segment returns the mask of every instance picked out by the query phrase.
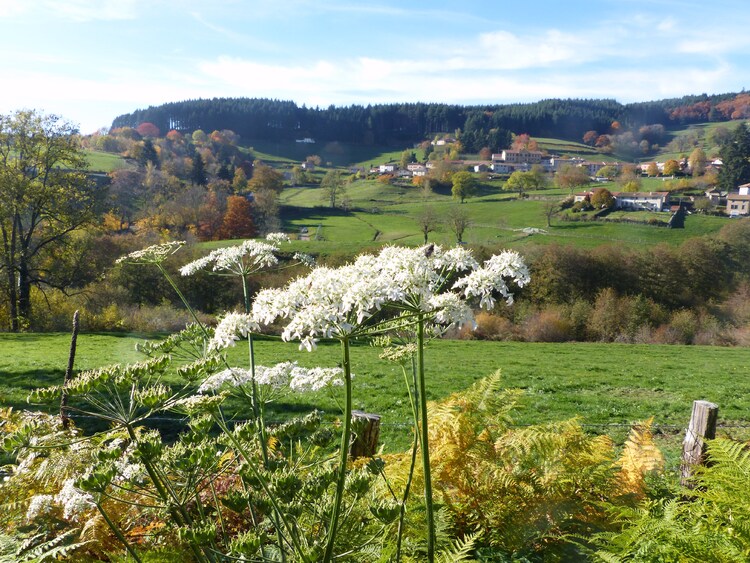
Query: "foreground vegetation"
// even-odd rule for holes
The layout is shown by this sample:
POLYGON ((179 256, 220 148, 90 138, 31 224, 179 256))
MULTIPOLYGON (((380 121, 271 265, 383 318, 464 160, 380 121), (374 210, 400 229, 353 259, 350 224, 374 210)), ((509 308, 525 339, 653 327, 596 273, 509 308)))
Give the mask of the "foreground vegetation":
MULTIPOLYGON (((750 425, 750 407, 744 399, 750 392, 743 378, 747 353, 744 348, 586 343, 533 343, 439 340, 430 343, 428 399, 437 400, 468 387, 479 378, 500 370, 502 387, 524 390, 517 400, 519 406, 512 418, 519 425, 552 422, 578 417, 594 433, 609 433, 620 441, 632 422, 654 417, 658 442, 675 454, 694 399, 705 399, 719 404, 722 425, 750 425), (466 357, 472 358, 470 369, 466 364, 466 357)), ((37 387, 58 384, 63 380, 70 339, 69 334, 0 335, 3 405, 25 410, 27 394, 37 387), (29 354, 33 350, 44 350, 44 354, 29 354)), ((410 439, 408 401, 399 367, 379 362, 380 349, 366 345, 356 348, 355 372, 357 392, 354 398, 355 408, 383 415, 381 441, 389 452, 405 447, 410 439)), ((144 335, 81 334, 78 340, 76 369, 87 370, 115 363, 128 363, 144 358, 134 347, 145 339, 144 335)), ((265 365, 294 360, 305 366, 336 364, 339 349, 335 344, 321 344, 315 354, 299 351, 296 344, 263 339, 255 346, 259 363, 265 365)), ((278 421, 316 407, 334 415, 337 411, 336 403, 327 391, 299 396, 290 396, 269 405, 269 419, 278 421)), ((740 438, 747 436, 747 430, 726 428, 725 435, 740 438)), ((238 418, 248 418, 248 405, 235 404, 238 418)), ((244 352, 233 348, 230 358, 239 363, 244 352)))

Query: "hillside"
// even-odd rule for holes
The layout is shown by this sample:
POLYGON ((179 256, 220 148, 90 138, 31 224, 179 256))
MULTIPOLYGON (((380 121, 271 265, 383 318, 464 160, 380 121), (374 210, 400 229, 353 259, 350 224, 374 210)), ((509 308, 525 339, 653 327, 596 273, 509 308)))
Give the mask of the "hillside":
POLYGON ((599 134, 616 133, 619 128, 636 131, 643 126, 657 124, 666 127, 711 121, 723 121, 745 117, 749 101, 746 93, 735 94, 686 96, 682 98, 627 104, 621 104, 613 100, 543 100, 535 103, 473 106, 413 103, 317 108, 308 108, 289 101, 243 98, 220 98, 183 101, 154 106, 119 116, 113 121, 112 128, 135 127, 144 122, 154 123, 163 133, 173 129, 185 132, 230 129, 245 139, 268 141, 292 140, 309 138, 321 143, 338 142, 368 145, 388 145, 420 141, 436 134, 461 130, 465 137, 465 144, 486 143, 491 148, 509 132, 579 141, 588 130, 599 134))

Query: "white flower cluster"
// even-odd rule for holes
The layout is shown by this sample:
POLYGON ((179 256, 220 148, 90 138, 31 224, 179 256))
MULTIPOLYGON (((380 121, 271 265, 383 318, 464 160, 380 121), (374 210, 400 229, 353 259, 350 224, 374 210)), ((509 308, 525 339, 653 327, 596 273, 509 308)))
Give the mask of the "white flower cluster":
POLYGON ((290 237, 286 234, 281 232, 274 233, 270 233, 266 235, 266 240, 276 243, 289 242, 291 241, 290 237))
POLYGON ((473 322, 473 315, 466 299, 478 297, 481 306, 490 307, 496 302, 492 294, 499 293, 510 303, 511 297, 506 280, 512 280, 521 287, 529 281, 528 270, 521 257, 515 252, 505 252, 492 258, 480 266, 468 249, 457 247, 446 251, 434 244, 417 248, 386 247, 376 256, 363 254, 352 264, 334 269, 323 267, 316 268, 307 276, 293 281, 284 289, 269 289, 259 292, 254 301, 252 318, 260 324, 269 324, 278 319, 289 319, 282 335, 283 340, 301 340, 301 348, 312 349, 319 338, 341 337, 351 334, 376 312, 387 306, 426 313, 430 321, 443 325, 473 322), (455 279, 452 288, 447 287, 455 279))
POLYGON ((251 240, 246 240, 241 245, 217 249, 213 251, 204 257, 187 264, 180 269, 180 273, 185 277, 210 267, 213 272, 228 272, 238 275, 246 275, 277 264, 278 260, 274 253, 279 251, 278 247, 268 243, 251 240))
POLYGON ((76 488, 74 479, 69 479, 64 482, 62 489, 54 498, 54 502, 63 508, 63 519, 77 519, 78 515, 90 509, 95 507, 93 496, 83 492, 76 488))
POLYGON ((224 316, 216 327, 213 338, 209 344, 209 350, 218 350, 232 346, 239 340, 239 336, 246 337, 252 332, 258 332, 260 328, 258 324, 251 315, 235 312, 231 312, 224 316))
POLYGON ((463 294, 467 297, 480 297, 480 306, 489 310, 493 308, 495 303, 493 292, 499 293, 508 303, 512 305, 513 299, 505 280, 510 278, 521 288, 530 281, 530 275, 527 266, 518 253, 507 251, 488 259, 483 266, 474 270, 468 275, 458 280, 453 287, 463 289, 463 294))
MULTIPOLYGON (((295 362, 283 362, 270 367, 260 366, 255 367, 257 384, 277 389, 288 387, 295 391, 316 391, 330 385, 343 385, 343 371, 339 368, 305 368, 300 366, 295 362)), ((198 389, 199 394, 218 391, 222 388, 241 386, 252 383, 252 374, 250 370, 241 368, 230 368, 212 375, 205 379, 198 389)))
MULTIPOLYGON (((306 391, 317 391, 330 386, 344 386, 343 373, 343 369, 339 368, 326 368, 316 367, 309 369, 301 369, 294 372, 289 384, 292 390, 303 392, 306 391)), ((354 377, 353 373, 350 377, 354 377)))
POLYGON ((63 518, 67 520, 70 519, 77 519, 78 515, 95 506, 92 496, 77 489, 74 484, 74 479, 68 479, 64 483, 62 488, 57 495, 42 494, 33 496, 29 504, 26 514, 26 519, 30 521, 40 516, 50 513, 57 505, 63 509, 63 518))
POLYGON ((187 243, 184 241, 175 241, 166 243, 154 245, 148 247, 128 254, 117 259, 115 263, 136 263, 153 264, 160 263, 173 254, 187 243))
POLYGON ((32 521, 37 517, 46 515, 54 508, 54 495, 41 494, 39 495, 34 495, 31 499, 26 514, 26 521, 32 521))

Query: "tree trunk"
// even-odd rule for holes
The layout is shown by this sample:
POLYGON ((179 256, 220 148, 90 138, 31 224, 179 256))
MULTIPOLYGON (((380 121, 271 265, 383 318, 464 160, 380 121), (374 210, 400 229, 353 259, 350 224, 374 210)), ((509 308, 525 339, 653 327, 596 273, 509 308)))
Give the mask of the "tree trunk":
POLYGON ((7 259, 5 267, 7 272, 8 284, 8 298, 9 312, 11 324, 11 332, 18 332, 19 328, 17 304, 17 292, 15 271, 11 262, 7 259))
POLYGON ((30 322, 32 305, 30 296, 31 284, 29 276, 28 265, 25 258, 22 258, 19 265, 18 272, 18 319, 25 325, 30 322))

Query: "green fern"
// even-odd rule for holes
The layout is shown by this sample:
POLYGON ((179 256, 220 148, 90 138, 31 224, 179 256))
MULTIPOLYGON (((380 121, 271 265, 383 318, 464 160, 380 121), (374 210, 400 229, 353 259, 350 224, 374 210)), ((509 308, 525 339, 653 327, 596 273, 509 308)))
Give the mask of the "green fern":
POLYGON ((439 553, 437 559, 437 563, 446 563, 469 562, 475 561, 469 557, 475 548, 475 544, 480 534, 477 532, 466 536, 462 539, 456 539, 450 548, 439 553))

